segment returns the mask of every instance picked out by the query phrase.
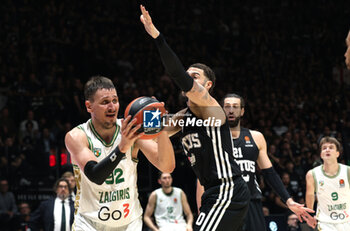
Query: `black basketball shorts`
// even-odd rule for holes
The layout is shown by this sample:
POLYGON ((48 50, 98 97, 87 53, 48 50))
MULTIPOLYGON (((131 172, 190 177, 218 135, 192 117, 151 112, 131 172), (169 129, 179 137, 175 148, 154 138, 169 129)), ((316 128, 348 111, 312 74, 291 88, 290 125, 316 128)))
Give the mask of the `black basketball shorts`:
POLYGON ((217 186, 212 187, 206 190, 205 191, 202 197, 202 203, 198 217, 194 225, 194 231, 241 231, 244 223, 244 221, 248 208, 250 196, 249 190, 247 184, 240 176, 232 181, 225 180, 225 183, 217 186))

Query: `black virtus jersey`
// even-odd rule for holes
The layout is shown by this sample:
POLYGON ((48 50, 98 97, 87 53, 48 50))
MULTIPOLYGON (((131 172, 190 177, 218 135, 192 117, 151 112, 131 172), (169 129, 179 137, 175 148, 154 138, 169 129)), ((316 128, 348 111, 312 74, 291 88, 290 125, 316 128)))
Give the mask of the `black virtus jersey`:
POLYGON ((222 126, 212 126, 214 119, 212 118, 205 120, 198 118, 188 109, 183 119, 185 124, 182 128, 182 144, 185 152, 196 175, 200 182, 206 189, 213 186, 228 182, 224 179, 231 179, 236 176, 240 176, 241 172, 233 156, 233 147, 232 138, 227 120, 222 126))
POLYGON ((234 147, 233 154, 238 164, 239 164, 243 179, 247 182, 251 195, 251 199, 262 199, 261 191, 257 182, 256 177, 256 162, 259 154, 259 150, 253 138, 249 129, 241 127, 240 135, 237 139, 233 139, 234 147))

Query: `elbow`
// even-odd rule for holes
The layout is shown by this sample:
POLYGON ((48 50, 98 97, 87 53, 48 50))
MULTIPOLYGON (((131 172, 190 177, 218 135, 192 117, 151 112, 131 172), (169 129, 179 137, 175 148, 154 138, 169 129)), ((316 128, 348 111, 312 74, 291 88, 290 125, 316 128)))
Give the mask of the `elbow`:
POLYGON ((160 168, 161 172, 169 173, 172 173, 174 170, 176 166, 175 167, 175 162, 173 163, 169 163, 161 169, 160 168))

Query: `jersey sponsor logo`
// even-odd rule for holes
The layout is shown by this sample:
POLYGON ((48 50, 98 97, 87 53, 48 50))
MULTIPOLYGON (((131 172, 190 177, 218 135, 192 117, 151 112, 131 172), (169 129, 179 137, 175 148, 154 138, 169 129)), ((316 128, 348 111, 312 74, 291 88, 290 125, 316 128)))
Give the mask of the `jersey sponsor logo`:
POLYGON ((122 217, 126 218, 129 214, 130 212, 129 207, 129 203, 125 203, 124 205, 123 203, 123 209, 121 210, 118 209, 111 211, 109 207, 105 206, 101 207, 98 213, 98 218, 103 221, 106 221, 110 219, 117 220, 121 219, 122 217))
POLYGON ((319 182, 319 186, 323 186, 324 185, 324 181, 322 180, 320 181, 319 182))
POLYGON ((129 187, 119 190, 111 191, 104 191, 98 192, 100 195, 99 203, 104 204, 102 203, 107 203, 109 202, 122 200, 126 199, 130 199, 129 188, 129 187))
POLYGON ((345 187, 345 183, 344 179, 340 179, 339 182, 339 184, 341 188, 345 187))
POLYGON ((245 136, 244 138, 245 142, 245 147, 253 147, 254 146, 251 142, 249 136, 245 136))
POLYGON ((328 209, 328 211, 339 210, 346 210, 346 207, 347 209, 346 203, 343 203, 341 204, 327 205, 328 209))
POLYGON ((238 160, 236 161, 239 166, 241 171, 244 172, 250 172, 255 173, 255 161, 247 160, 238 160))
POLYGON ((174 198, 174 202, 176 205, 177 201, 177 198, 174 198))
POLYGON ((93 152, 96 157, 99 157, 101 154, 101 149, 99 148, 95 148, 94 147, 93 152))
POLYGON ((338 212, 340 213, 334 212, 330 213, 330 218, 333 220, 344 220, 344 219, 349 217, 349 215, 344 211, 342 212, 338 212))
POLYGON ((174 207, 172 206, 168 206, 167 209, 168 214, 172 214, 174 210, 174 207))

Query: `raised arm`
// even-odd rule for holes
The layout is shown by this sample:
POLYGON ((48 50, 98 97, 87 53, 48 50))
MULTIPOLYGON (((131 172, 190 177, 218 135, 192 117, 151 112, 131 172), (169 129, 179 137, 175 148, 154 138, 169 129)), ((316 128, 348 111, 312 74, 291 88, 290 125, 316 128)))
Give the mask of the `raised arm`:
POLYGON ((175 82, 186 94, 186 95, 191 101, 199 106, 219 106, 218 102, 214 99, 204 87, 195 81, 193 79, 185 70, 182 64, 177 56, 168 45, 165 40, 163 36, 154 25, 152 21, 151 17, 148 11, 141 4, 140 8, 142 13, 140 19, 149 35, 154 38, 162 61, 165 68, 171 77, 175 82))

